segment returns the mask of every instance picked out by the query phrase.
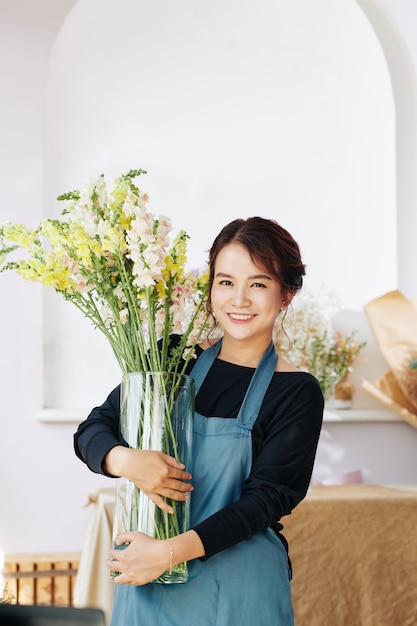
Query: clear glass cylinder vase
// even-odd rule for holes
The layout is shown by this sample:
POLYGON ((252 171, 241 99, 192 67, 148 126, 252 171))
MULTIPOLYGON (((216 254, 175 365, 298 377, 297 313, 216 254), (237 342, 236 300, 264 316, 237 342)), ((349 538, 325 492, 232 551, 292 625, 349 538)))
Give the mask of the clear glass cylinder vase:
MULTIPOLYGON (((194 380, 188 376, 163 372, 136 372, 123 375, 121 386, 120 415, 120 429, 122 437, 129 447, 134 449, 162 451, 190 467, 192 446, 192 427, 194 411, 194 380)), ((133 482, 125 478, 117 479, 113 536, 115 548, 117 536, 123 532, 139 531, 158 539, 169 539, 189 529, 190 511, 190 500, 184 501, 167 500, 174 510, 173 514, 166 513, 156 506, 149 497, 139 490, 133 482)), ((154 582, 169 583, 185 583, 188 579, 187 562, 176 565, 161 576, 154 582)))

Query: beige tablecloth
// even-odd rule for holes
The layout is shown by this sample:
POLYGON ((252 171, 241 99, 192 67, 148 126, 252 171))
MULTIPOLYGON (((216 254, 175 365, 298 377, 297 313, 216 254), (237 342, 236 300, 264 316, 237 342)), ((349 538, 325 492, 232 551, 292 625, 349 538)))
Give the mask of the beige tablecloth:
POLYGON ((290 516, 283 518, 284 533, 289 542, 294 574, 292 589, 297 626, 417 626, 417 492, 363 484, 336 486, 314 486, 307 497, 290 516))
MULTIPOLYGON (((362 484, 338 486, 314 486, 303 501, 290 516, 283 518, 284 534, 289 542, 294 575, 292 584, 296 626, 417 626, 417 491, 362 484)), ((76 606, 97 606, 110 616, 114 584, 104 564, 111 541, 114 494, 106 490, 95 495, 95 510, 82 556, 74 593, 76 606)))

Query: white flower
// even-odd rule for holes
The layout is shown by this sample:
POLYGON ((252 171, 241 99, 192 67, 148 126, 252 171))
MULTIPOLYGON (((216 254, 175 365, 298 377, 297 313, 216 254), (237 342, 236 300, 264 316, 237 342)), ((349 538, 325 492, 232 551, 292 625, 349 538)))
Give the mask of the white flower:
POLYGON ((113 293, 117 299, 120 306, 128 301, 121 285, 118 285, 113 291, 113 293))
POLYGON ((128 317, 129 315, 129 310, 126 308, 125 308, 121 310, 119 315, 120 321, 122 325, 125 325, 128 317))

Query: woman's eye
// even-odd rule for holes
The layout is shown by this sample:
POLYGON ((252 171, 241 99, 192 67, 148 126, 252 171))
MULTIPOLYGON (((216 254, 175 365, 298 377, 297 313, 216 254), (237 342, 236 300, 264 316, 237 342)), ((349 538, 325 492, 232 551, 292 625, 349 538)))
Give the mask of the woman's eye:
POLYGON ((220 285, 224 285, 228 286, 232 285, 231 281, 229 280, 224 279, 219 282, 220 285))
POLYGON ((252 285, 253 287, 262 288, 266 288, 266 285, 262 283, 253 283, 252 285))

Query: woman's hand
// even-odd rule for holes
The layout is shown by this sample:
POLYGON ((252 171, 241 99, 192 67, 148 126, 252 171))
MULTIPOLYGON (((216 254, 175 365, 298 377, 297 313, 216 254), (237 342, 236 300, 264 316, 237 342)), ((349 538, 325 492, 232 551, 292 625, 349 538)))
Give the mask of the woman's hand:
POLYGON ((163 500, 162 496, 178 501, 186 501, 189 497, 188 493, 193 490, 193 486, 188 482, 192 477, 190 473, 185 471, 185 466, 174 458, 162 452, 147 450, 136 450, 120 446, 116 446, 110 450, 105 459, 105 468, 107 473, 117 476, 123 476, 129 479, 161 509, 169 513, 173 513, 173 508, 163 500))
POLYGON ((204 547, 198 535, 193 529, 167 540, 157 540, 139 532, 121 533, 117 539, 117 545, 129 544, 125 549, 109 549, 109 557, 106 561, 106 566, 112 571, 121 573, 113 579, 119 584, 128 584, 136 586, 140 586, 153 581, 166 571, 180 563, 204 556, 205 552, 204 547))
POLYGON ((110 570, 120 572, 120 574, 113 579, 119 584, 128 584, 136 586, 140 586, 153 581, 170 568, 171 564, 170 543, 168 540, 156 540, 140 532, 122 533, 117 540, 117 545, 129 544, 125 549, 113 549, 109 550, 109 559, 106 560, 106 565, 110 570))

